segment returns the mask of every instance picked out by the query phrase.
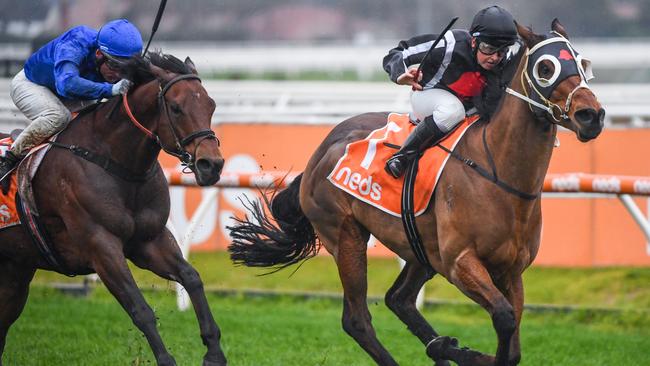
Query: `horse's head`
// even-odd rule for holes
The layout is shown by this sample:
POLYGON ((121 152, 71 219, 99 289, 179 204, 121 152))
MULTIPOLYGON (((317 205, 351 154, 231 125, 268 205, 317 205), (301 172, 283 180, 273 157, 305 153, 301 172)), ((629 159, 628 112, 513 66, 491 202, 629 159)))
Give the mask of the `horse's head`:
POLYGON ((587 83, 593 77, 590 61, 582 57, 574 48, 569 41, 564 28, 556 18, 551 25, 552 31, 546 36, 533 33, 531 29, 517 24, 518 32, 528 48, 525 58, 525 63, 521 78, 521 83, 526 95, 533 100, 528 100, 531 107, 538 116, 571 130, 575 132, 578 139, 583 142, 596 138, 602 131, 605 112, 587 83))
POLYGON ((202 186, 212 185, 219 180, 224 163, 219 147, 219 141, 210 127, 215 105, 214 100, 209 97, 198 76, 194 65, 188 57, 184 62, 170 55, 149 52, 149 62, 140 63, 140 71, 142 71, 142 65, 146 65, 146 75, 142 77, 142 72, 131 75, 142 88, 138 88, 132 95, 136 99, 140 96, 151 99, 151 94, 157 93, 156 101, 153 113, 157 114, 157 121, 148 133, 160 146, 166 152, 177 157, 183 164, 194 172, 198 184, 202 186))

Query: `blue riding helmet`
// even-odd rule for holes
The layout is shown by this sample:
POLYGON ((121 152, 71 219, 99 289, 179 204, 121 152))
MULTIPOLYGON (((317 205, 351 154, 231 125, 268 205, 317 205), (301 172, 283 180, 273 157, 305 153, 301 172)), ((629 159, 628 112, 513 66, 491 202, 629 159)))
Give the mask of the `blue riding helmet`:
POLYGON ((97 37, 97 41, 100 51, 111 56, 120 57, 129 57, 142 52, 143 44, 141 35, 138 29, 126 19, 117 19, 107 23, 100 29, 97 37))

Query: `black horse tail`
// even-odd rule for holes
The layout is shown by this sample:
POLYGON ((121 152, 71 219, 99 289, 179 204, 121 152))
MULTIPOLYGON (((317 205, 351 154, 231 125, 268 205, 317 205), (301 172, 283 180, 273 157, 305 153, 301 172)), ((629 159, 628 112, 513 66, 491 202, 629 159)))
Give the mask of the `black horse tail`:
POLYGON ((320 243, 310 222, 301 209, 299 202, 299 191, 302 173, 285 189, 275 193, 269 198, 263 195, 264 205, 261 200, 253 201, 247 199, 247 203, 242 201, 252 216, 244 219, 235 219, 237 223, 229 228, 232 241, 228 249, 233 262, 251 267, 269 267, 274 268, 274 272, 296 263, 306 260, 316 255, 320 248, 320 243), (265 213, 264 206, 271 212, 272 219, 265 213))

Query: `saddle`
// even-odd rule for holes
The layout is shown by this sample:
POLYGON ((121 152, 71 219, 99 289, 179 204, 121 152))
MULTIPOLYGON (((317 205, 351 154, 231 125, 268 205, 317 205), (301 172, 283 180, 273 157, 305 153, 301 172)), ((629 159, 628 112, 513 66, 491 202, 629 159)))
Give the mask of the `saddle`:
MULTIPOLYGON (((348 144, 346 151, 327 178, 335 186, 360 200, 396 217, 400 217, 402 213, 401 198, 405 177, 395 179, 384 171, 384 162, 394 154, 395 148, 400 146, 415 127, 407 114, 390 113, 386 124, 383 128, 372 131, 368 137, 348 144)), ((414 189, 418 192, 414 197, 414 212, 416 216, 422 214, 427 208, 438 180, 449 157, 448 150, 453 150, 469 127, 478 120, 478 116, 472 116, 467 118, 453 131, 438 144, 444 148, 428 148, 419 159, 419 172, 414 189)))
POLYGON ((391 113, 388 117, 386 126, 371 133, 366 139, 353 142, 346 147, 346 151, 328 177, 329 181, 337 187, 363 201, 387 213, 401 218, 408 241, 416 257, 429 271, 433 270, 424 251, 422 241, 415 222, 415 217, 425 212, 429 204, 439 178, 448 160, 457 144, 471 125, 480 118, 476 115, 468 117, 433 148, 429 148, 411 160, 405 174, 397 180, 384 171, 384 163, 405 140, 415 127, 408 115, 391 113))
MULTIPOLYGON (((49 264, 57 271, 64 274, 68 274, 57 255, 51 248, 47 234, 39 221, 32 188, 32 181, 45 155, 50 148, 50 144, 46 143, 33 148, 8 177, 10 185, 6 195, 0 189, 0 231, 20 224, 49 264)), ((0 150, 2 154, 6 153, 14 140, 22 130, 18 129, 12 131, 8 136, 0 140, 0 150)))
MULTIPOLYGON (((51 138, 45 143, 32 148, 27 155, 10 174, 6 179, 10 179, 9 191, 5 195, 0 189, 0 230, 19 225, 24 229, 43 256, 53 269, 60 273, 72 276, 64 267, 58 255, 52 248, 46 231, 40 221, 33 194, 32 181, 43 159, 57 138, 58 134, 51 138)), ((0 140, 0 152, 3 156, 23 129, 14 129, 8 136, 0 140)), ((78 112, 73 112, 73 120, 95 109, 99 103, 84 106, 78 112)))
MULTIPOLYGON (((4 194, 2 190, 0 190, 0 230, 21 224, 17 211, 15 199, 17 188, 17 183, 16 174, 11 174, 11 177, 5 178, 10 180, 9 184, 10 184, 7 194, 4 194)), ((7 137, 0 139, 0 154, 4 155, 11 145, 15 137, 22 130, 15 130, 7 137)))

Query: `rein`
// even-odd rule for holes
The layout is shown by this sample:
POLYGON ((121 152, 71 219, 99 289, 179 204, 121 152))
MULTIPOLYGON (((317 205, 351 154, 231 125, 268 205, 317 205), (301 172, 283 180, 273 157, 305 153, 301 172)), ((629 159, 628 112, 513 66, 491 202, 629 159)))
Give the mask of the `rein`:
POLYGON ((490 172, 471 159, 463 157, 456 152, 441 145, 436 145, 447 153, 452 157, 467 165, 483 177, 485 178, 505 191, 522 199, 531 201, 535 200, 539 197, 539 193, 532 194, 521 191, 500 180, 497 174, 496 167, 492 154, 489 149, 486 136, 487 124, 485 124, 483 128, 482 138, 484 147, 491 170, 490 172))
POLYGON ((203 140, 209 139, 213 139, 220 143, 214 132, 210 129, 198 130, 181 139, 173 123, 165 97, 168 90, 176 83, 183 80, 201 80, 197 75, 191 74, 182 74, 171 79, 165 86, 160 89, 157 99, 159 105, 165 112, 170 130, 174 139, 175 146, 172 150, 164 145, 158 136, 141 124, 133 114, 128 103, 127 93, 123 94, 122 99, 124 108, 131 122, 147 136, 157 144, 161 149, 169 154, 178 158, 184 166, 190 169, 194 169, 196 151, 203 140), (196 139, 200 139, 197 143, 193 154, 187 151, 185 147, 196 139))
MULTIPOLYGON (((574 95, 581 88, 590 89, 586 82, 588 78, 585 72, 580 65, 576 61, 577 73, 580 77, 581 81, 567 96, 564 109, 557 104, 550 101, 536 88, 528 72, 528 67, 532 54, 541 48, 550 44, 558 42, 566 43, 567 48, 574 60, 578 60, 578 58, 569 41, 558 33, 554 32, 559 36, 542 41, 526 52, 526 60, 520 79, 524 94, 518 92, 509 87, 506 88, 506 92, 526 102, 533 114, 541 118, 532 107, 538 108, 548 113, 552 119, 547 119, 553 124, 558 124, 563 120, 569 120, 568 115, 574 95), (544 104, 534 100, 528 96, 530 91, 526 87, 526 84, 535 94, 544 104)), ((443 146, 437 145, 451 156, 465 164, 490 181, 505 191, 522 199, 532 201, 539 197, 540 193, 532 194, 523 192, 511 186, 499 179, 496 169, 496 165, 488 146, 486 136, 487 124, 485 124, 483 130, 482 137, 484 149, 490 166, 491 172, 477 164, 476 162, 468 158, 464 158, 454 151, 450 150, 443 146)), ((559 63, 555 65, 559 68, 559 63)))

